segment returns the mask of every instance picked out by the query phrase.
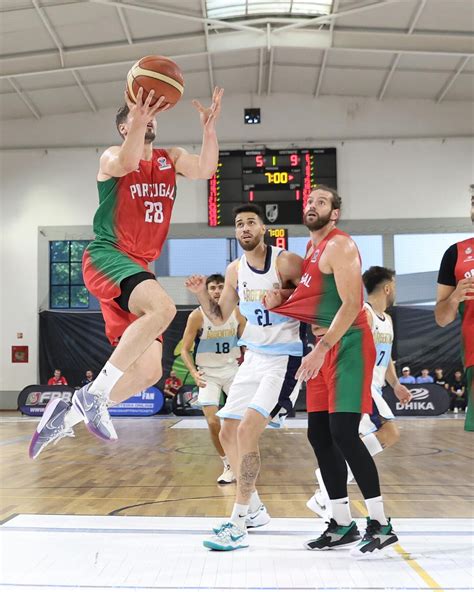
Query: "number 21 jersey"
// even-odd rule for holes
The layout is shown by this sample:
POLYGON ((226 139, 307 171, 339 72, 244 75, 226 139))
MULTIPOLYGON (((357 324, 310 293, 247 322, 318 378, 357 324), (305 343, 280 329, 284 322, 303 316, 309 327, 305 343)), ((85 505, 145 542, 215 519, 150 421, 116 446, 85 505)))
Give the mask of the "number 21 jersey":
POLYGON ((97 239, 109 242, 125 253, 149 262, 158 258, 168 233, 176 192, 176 175, 173 163, 167 151, 162 149, 153 149, 151 161, 140 160, 138 168, 122 177, 113 177, 105 181, 98 181, 99 207, 94 217, 93 227, 97 239))

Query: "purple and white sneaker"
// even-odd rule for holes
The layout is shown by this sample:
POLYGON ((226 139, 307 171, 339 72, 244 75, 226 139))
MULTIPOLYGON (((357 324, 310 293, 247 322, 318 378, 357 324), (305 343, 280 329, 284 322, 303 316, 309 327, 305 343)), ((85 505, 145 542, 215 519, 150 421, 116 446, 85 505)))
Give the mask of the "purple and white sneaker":
POLYGON ((75 392, 72 399, 72 403, 76 410, 83 415, 85 424, 88 430, 98 438, 109 441, 118 439, 115 429, 112 423, 110 415, 107 408, 107 401, 104 396, 89 393, 88 389, 91 385, 89 383, 75 392))
POLYGON ((69 404, 59 398, 50 400, 36 429, 31 440, 29 448, 29 457, 34 460, 48 444, 57 442, 64 437, 74 437, 74 432, 72 428, 65 428, 65 418, 66 414, 70 408, 69 404))

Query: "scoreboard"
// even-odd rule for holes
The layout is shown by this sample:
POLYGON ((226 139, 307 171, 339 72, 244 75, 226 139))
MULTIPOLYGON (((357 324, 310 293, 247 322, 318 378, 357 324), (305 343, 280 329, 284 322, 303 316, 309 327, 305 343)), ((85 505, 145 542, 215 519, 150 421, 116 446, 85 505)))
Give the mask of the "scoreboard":
POLYGON ((303 148, 305 149, 220 151, 217 173, 208 181, 208 226, 234 225, 232 212, 233 208, 244 203, 254 202, 262 208, 265 216, 265 222, 269 224, 298 224, 302 222, 302 212, 312 187, 317 184, 323 184, 337 189, 336 148, 303 148))

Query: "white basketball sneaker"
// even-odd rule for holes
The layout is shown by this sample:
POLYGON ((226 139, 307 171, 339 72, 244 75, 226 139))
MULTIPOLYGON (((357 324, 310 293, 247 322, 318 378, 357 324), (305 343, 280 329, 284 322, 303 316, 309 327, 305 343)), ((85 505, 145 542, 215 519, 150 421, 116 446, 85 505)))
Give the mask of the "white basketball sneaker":
POLYGON ((232 470, 231 469, 230 465, 225 465, 223 473, 217 478, 217 483, 220 484, 229 484, 235 482, 236 480, 232 470))
POLYGON ((242 529, 232 522, 228 522, 221 525, 221 526, 213 536, 203 541, 204 546, 210 549, 218 551, 229 551, 248 547, 249 545, 246 529, 242 529))
POLYGON ((319 488, 312 497, 306 502, 306 506, 312 511, 318 515, 326 521, 327 521, 331 518, 330 511, 330 500, 326 498, 319 488))
POLYGON ((253 512, 249 512, 246 518, 246 522, 245 523, 247 528, 257 528, 265 525, 270 522, 271 518, 265 506, 262 504, 257 511, 253 512))

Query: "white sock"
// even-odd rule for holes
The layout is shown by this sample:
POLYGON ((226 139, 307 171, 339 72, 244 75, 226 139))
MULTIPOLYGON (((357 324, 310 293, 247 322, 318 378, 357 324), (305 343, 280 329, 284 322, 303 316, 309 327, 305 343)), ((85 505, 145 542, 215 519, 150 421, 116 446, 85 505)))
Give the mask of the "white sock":
POLYGON ((378 439, 375 433, 371 433, 366 435, 361 438, 364 444, 368 450, 372 457, 373 457, 384 450, 378 439))
POLYGON ((321 491, 321 492, 326 499, 329 500, 329 495, 323 480, 321 470, 318 468, 315 472, 319 487, 321 491))
POLYGON ((102 396, 109 399, 109 395, 115 385, 124 373, 109 362, 107 362, 89 388, 89 392, 93 394, 102 396))
POLYGON ((84 420, 84 416, 72 405, 65 415, 64 419, 65 427, 69 429, 84 420))
POLYGON ((378 496, 374 498, 366 499, 365 502, 368 512, 369 516, 372 520, 376 520, 382 525, 387 525, 388 523, 387 519, 384 512, 384 508, 382 496, 378 496))
POLYGON ((347 484, 349 484, 354 480, 354 476, 347 462, 346 461, 347 473, 347 484))
POLYGON ((221 456, 220 458, 223 463, 225 468, 226 468, 231 465, 230 464, 227 458, 227 456, 221 456))
POLYGON ((249 503, 249 512, 252 513, 256 512, 260 507, 262 504, 261 500, 257 491, 256 489, 252 494, 249 503))
POLYGON ((331 500, 332 515, 337 524, 343 526, 347 526, 351 524, 352 520, 351 511, 350 513, 349 497, 341 498, 335 500, 331 500))
POLYGON ((240 504, 234 503, 233 509, 230 520, 242 529, 245 529, 245 523, 246 517, 248 513, 249 505, 240 504))

